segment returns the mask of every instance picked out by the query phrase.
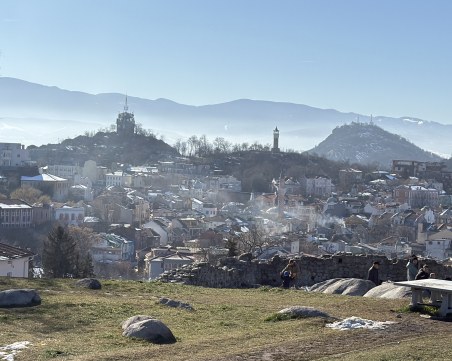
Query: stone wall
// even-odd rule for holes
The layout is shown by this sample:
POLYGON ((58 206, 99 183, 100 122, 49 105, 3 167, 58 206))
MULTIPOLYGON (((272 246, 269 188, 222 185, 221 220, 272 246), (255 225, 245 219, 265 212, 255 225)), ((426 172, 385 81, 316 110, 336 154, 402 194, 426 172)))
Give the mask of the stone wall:
MULTIPOLYGON (((177 270, 166 272, 160 277, 160 281, 171 282, 179 282, 190 285, 218 288, 245 288, 261 286, 281 286, 280 272, 288 264, 288 260, 277 256, 268 261, 261 261, 245 257, 232 257, 223 259, 216 265, 206 263, 196 263, 177 270)), ((360 256, 344 254, 325 257, 316 257, 304 256, 295 258, 300 269, 300 274, 297 280, 297 286, 310 286, 320 282, 335 278, 359 278, 366 279, 368 270, 374 261, 380 261, 379 275, 381 280, 401 281, 406 279, 406 267, 407 260, 392 260, 385 257, 364 255, 360 256)), ((437 278, 452 277, 452 267, 447 267, 430 260, 423 260, 420 264, 427 263, 430 267, 431 272, 435 273, 437 278)))

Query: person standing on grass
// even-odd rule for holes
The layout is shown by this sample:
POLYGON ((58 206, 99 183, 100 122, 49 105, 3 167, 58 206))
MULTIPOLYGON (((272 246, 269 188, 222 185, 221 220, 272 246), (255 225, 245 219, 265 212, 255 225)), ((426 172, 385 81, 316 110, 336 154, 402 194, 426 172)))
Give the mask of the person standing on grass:
POLYGON ((373 282, 377 286, 381 284, 381 282, 379 278, 379 267, 380 265, 379 261, 374 261, 372 266, 368 271, 368 275, 367 279, 373 282))
POLYGON ((430 273, 429 268, 427 264, 424 264, 417 274, 415 278, 415 280, 419 280, 426 279, 430 278, 430 273))
POLYGON ((291 279, 291 284, 293 284, 296 288, 297 284, 297 280, 299 272, 299 269, 297 264, 294 259, 290 259, 288 264, 286 266, 281 272, 281 275, 283 275, 285 271, 289 272, 291 279))
POLYGON ((419 270, 418 267, 418 258, 414 255, 412 255, 406 266, 407 272, 407 280, 410 281, 415 280, 417 274, 419 270))

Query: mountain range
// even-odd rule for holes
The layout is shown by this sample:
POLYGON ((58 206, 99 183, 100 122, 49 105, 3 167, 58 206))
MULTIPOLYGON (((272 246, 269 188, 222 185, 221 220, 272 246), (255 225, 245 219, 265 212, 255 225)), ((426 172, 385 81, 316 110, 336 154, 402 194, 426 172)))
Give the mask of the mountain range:
MULTIPOLYGON (((391 133, 399 135, 423 149, 449 158, 452 147, 452 139, 446 134, 452 134, 452 124, 447 125, 410 117, 395 118, 384 116, 373 116, 341 112, 331 109, 321 109, 300 104, 244 99, 218 104, 199 106, 184 105, 165 99, 152 100, 129 96, 127 98, 129 111, 134 112, 136 121, 145 129, 149 129, 166 143, 173 144, 178 139, 187 139, 192 135, 205 135, 211 140, 217 137, 222 137, 233 143, 250 143, 273 144, 273 128, 278 127, 280 134, 279 147, 284 150, 308 151, 326 139, 336 127, 354 122, 372 123, 391 133)), ((0 77, 0 142, 14 142, 29 145, 40 145, 48 143, 56 143, 67 138, 72 138, 85 133, 107 128, 115 124, 117 115, 124 108, 126 95, 115 93, 91 94, 32 83, 14 78, 0 77)))

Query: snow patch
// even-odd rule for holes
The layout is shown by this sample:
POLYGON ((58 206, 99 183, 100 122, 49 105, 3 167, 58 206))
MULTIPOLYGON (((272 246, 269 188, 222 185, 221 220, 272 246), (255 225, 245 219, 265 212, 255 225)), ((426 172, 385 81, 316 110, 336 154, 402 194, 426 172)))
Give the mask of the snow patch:
POLYGON ((14 357, 19 351, 29 347, 28 346, 32 344, 28 341, 22 341, 20 342, 16 342, 12 344, 1 347, 0 348, 0 359, 3 360, 10 361, 14 361, 14 357))
POLYGON ((420 125, 423 125, 424 123, 424 121, 416 119, 406 118, 402 118, 403 121, 413 123, 420 125))
POLYGON ((359 329, 382 329, 386 328, 389 324, 393 324, 396 322, 388 321, 382 322, 369 320, 356 317, 352 316, 354 317, 347 318, 341 321, 333 322, 335 323, 326 324, 326 328, 327 327, 334 329, 342 330, 359 329))

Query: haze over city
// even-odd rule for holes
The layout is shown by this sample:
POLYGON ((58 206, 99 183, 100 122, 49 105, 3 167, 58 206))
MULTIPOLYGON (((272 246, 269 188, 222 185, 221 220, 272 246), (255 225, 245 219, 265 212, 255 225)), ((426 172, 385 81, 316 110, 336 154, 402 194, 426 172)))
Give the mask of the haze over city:
POLYGON ((452 3, 446 0, 431 2, 413 0, 366 2, 355 0, 337 1, 231 1, 223 2, 202 0, 190 1, 68 1, 45 0, 37 2, 10 0, 1 0, 0 7, 0 75, 70 90, 92 93, 116 92, 149 99, 166 98, 183 104, 200 105, 219 103, 243 98, 297 103, 322 108, 332 108, 341 111, 397 117, 409 116, 446 124, 452 124, 452 111, 449 105, 452 77, 449 65, 452 59, 452 50, 449 46, 452 29, 449 19, 452 3))

